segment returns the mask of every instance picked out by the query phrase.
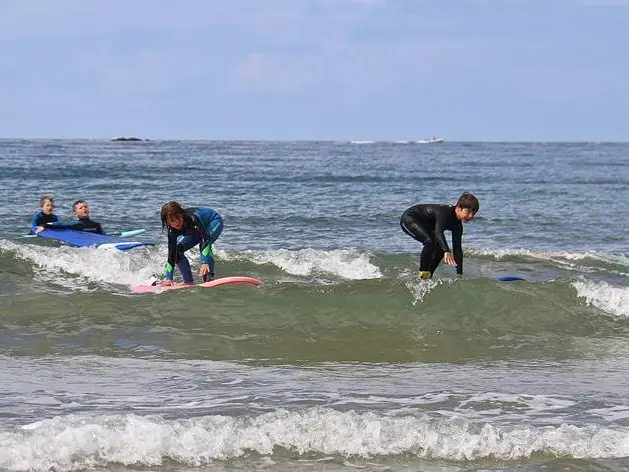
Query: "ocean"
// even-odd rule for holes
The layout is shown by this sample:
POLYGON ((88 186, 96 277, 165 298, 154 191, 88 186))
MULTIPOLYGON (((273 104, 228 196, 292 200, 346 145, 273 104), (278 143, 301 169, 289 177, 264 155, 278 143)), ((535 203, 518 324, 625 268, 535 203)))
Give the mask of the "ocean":
MULTIPOLYGON (((629 143, 463 143, 180 141, 111 142, 106 140, 0 140, 0 365, 0 470, 44 472, 105 471, 293 471, 614 471, 629 469, 629 143), (129 286, 162 274, 167 251, 159 216, 160 205, 172 199, 186 206, 210 206, 224 215, 225 229, 215 245, 217 276, 244 275, 260 278, 264 284, 185 289, 156 295, 132 294, 129 286), (401 231, 398 218, 407 207, 420 202, 454 204, 463 191, 473 192, 482 203, 476 219, 464 226, 464 278, 443 264, 430 282, 417 278, 421 245, 401 231), (69 220, 73 201, 87 199, 92 215, 109 232, 146 228, 142 238, 157 245, 124 251, 71 247, 41 238, 24 238, 42 193, 55 196, 57 216, 69 220), (515 274, 525 281, 501 282, 496 277, 515 274)), ((199 268, 198 250, 190 251, 194 270, 199 268)))

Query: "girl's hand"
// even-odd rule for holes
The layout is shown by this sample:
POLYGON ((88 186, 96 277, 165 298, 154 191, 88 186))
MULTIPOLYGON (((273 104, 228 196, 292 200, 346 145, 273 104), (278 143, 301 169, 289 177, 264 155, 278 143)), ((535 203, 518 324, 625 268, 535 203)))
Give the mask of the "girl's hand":
POLYGON ((35 234, 39 234, 41 232, 45 229, 43 226, 38 226, 36 229, 35 234))
POLYGON ((202 264, 200 267, 199 276, 203 277, 205 275, 210 273, 210 269, 209 264, 202 264))

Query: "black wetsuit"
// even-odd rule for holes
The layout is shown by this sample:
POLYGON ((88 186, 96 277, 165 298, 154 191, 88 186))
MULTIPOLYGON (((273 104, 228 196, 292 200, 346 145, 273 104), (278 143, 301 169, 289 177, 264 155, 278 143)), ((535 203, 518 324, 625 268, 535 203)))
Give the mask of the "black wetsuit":
POLYGON ((69 229, 88 232, 101 234, 105 234, 101 227, 100 223, 94 221, 88 218, 78 218, 77 220, 71 223, 50 223, 45 225, 46 229, 69 229))
POLYGON ((420 259, 420 271, 430 271, 431 276, 437 268, 443 257, 445 252, 452 252, 457 265, 456 270, 458 274, 463 274, 463 258, 462 243, 463 224, 455 217, 455 206, 433 204, 418 204, 409 208, 402 214, 400 222, 403 231, 424 245, 420 259), (445 229, 451 231, 453 250, 451 251, 448 245, 444 233, 445 229))

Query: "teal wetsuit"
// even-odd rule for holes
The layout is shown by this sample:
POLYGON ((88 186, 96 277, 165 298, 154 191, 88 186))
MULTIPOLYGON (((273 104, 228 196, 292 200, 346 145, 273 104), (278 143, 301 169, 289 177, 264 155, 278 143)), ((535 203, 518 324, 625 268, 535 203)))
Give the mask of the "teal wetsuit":
POLYGON ((37 227, 41 226, 44 227, 49 223, 58 222, 58 217, 52 213, 48 215, 43 213, 43 211, 38 211, 40 212, 35 213, 31 221, 31 225, 30 234, 36 234, 37 227))
POLYGON ((175 266, 177 266, 182 276, 184 283, 190 283, 194 281, 189 262, 184 253, 199 243, 201 264, 208 264, 210 268, 209 278, 214 278, 214 261, 212 249, 212 245, 219 237, 223 228, 223 219, 219 213, 209 207, 199 207, 197 208, 187 208, 182 228, 178 230, 168 227, 168 259, 166 265, 165 276, 166 280, 173 280, 175 266))

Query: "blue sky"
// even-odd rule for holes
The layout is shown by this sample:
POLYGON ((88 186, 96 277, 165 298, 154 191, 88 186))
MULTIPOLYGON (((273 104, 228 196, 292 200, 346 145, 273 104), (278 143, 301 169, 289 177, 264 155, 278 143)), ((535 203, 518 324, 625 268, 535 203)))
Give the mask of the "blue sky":
POLYGON ((600 140, 629 141, 629 0, 177 0, 0 0, 0 137, 104 138, 117 135, 135 135, 149 138, 220 139, 419 139, 436 134, 450 140, 600 140))

